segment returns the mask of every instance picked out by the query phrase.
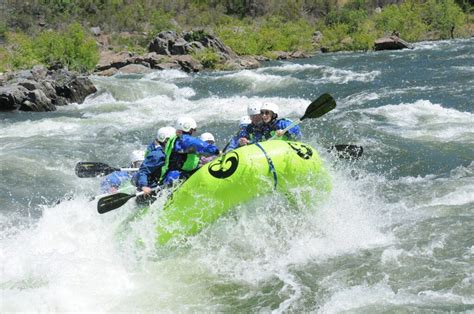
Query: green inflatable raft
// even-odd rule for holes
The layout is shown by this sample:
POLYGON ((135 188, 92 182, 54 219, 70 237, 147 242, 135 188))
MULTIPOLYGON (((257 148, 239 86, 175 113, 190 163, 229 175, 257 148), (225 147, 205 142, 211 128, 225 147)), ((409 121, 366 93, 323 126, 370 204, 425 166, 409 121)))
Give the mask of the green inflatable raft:
POLYGON ((272 140, 242 147, 227 153, 215 159, 202 167, 172 193, 162 209, 156 203, 147 208, 142 209, 137 215, 143 219, 147 212, 158 210, 157 233, 157 244, 162 245, 173 239, 196 234, 204 227, 214 222, 221 216, 236 206, 242 204, 260 196, 272 193, 276 191, 286 193, 291 190, 298 190, 300 196, 305 187, 311 187, 310 192, 306 197, 322 199, 322 195, 312 195, 316 192, 323 194, 331 189, 331 181, 316 150, 307 144, 277 140, 272 140))

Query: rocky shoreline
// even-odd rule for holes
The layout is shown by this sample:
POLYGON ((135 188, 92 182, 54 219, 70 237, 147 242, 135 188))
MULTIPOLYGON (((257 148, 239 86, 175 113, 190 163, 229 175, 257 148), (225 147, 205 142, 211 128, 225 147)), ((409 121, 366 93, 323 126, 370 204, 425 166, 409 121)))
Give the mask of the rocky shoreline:
POLYGON ((14 110, 39 112, 50 111, 55 111, 57 106, 62 106, 71 103, 82 103, 88 95, 95 93, 97 90, 90 79, 86 76, 72 71, 68 71, 64 69, 50 70, 43 66, 35 66, 33 69, 7 73, 0 76, 0 111, 16 111, 14 110))
MULTIPOLYGON (((218 58, 219 69, 226 70, 233 70, 254 69, 260 67, 260 62, 270 60, 261 56, 239 56, 233 52, 230 48, 222 43, 219 39, 212 35, 206 34, 200 31, 194 31, 178 33, 174 31, 165 31, 158 34, 149 44, 148 49, 148 53, 144 55, 135 55, 129 52, 122 52, 104 51, 101 55, 99 63, 96 68, 95 75, 109 76, 119 72, 126 73, 145 73, 153 69, 163 70, 166 69, 178 69, 189 73, 202 71, 206 68, 204 64, 194 57, 195 54, 203 53, 207 51, 212 51, 218 58)), ((303 52, 274 52, 276 59, 305 58, 310 56, 303 52)))
MULTIPOLYGON (((106 49, 101 52, 99 62, 93 74, 104 76, 111 76, 117 73, 137 74, 150 72, 154 70, 177 69, 189 73, 198 72, 206 69, 205 65, 198 60, 194 56, 211 51, 218 59, 219 69, 230 70, 254 69, 260 67, 260 62, 269 60, 268 58, 257 56, 239 56, 217 38, 201 31, 179 33, 172 31, 166 31, 159 34, 149 43, 147 55, 138 55, 128 52, 114 52, 106 49)), ((29 70, 0 74, 0 111, 32 111, 36 112, 49 111, 55 111, 57 106, 62 106, 71 103, 81 104, 87 96, 98 91, 88 76, 64 69, 48 69, 43 66, 36 66, 29 70)), ((395 36, 391 36, 380 41, 379 49, 399 49, 408 48, 403 40, 395 36)), ((302 51, 293 52, 273 51, 275 59, 280 60, 311 57, 302 51)), ((315 32, 314 40, 316 43, 318 36, 315 32)), ((100 31, 96 30, 97 36, 100 36, 100 31)))

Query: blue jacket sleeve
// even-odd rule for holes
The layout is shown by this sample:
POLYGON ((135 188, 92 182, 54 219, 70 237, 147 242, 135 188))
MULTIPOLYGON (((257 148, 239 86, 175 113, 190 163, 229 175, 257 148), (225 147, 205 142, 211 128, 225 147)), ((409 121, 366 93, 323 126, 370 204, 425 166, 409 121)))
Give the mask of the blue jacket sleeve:
POLYGON ((141 188, 150 184, 149 179, 152 174, 156 172, 159 168, 163 166, 165 162, 165 155, 161 149, 157 149, 149 153, 145 158, 144 162, 142 163, 136 176, 136 182, 137 188, 141 189, 141 188))
POLYGON ((186 153, 190 153, 194 152, 201 155, 205 155, 209 156, 214 155, 219 155, 219 149, 215 145, 207 143, 198 138, 188 135, 184 135, 181 140, 178 148, 175 144, 175 150, 180 150, 186 153))
POLYGON ((128 172, 122 171, 115 171, 105 177, 103 181, 101 182, 101 186, 100 188, 102 192, 106 193, 110 192, 112 188, 118 188, 121 184, 123 182, 131 178, 130 174, 128 172))
POLYGON ((226 150, 226 151, 230 151, 235 149, 235 148, 239 147, 239 142, 240 136, 233 136, 231 139, 229 144, 226 150))
MULTIPOLYGON (((286 137, 290 140, 300 140, 302 135, 298 124, 290 129, 285 133, 286 137)), ((276 122, 276 130, 280 130, 284 129, 294 122, 288 119, 281 119, 276 122)))

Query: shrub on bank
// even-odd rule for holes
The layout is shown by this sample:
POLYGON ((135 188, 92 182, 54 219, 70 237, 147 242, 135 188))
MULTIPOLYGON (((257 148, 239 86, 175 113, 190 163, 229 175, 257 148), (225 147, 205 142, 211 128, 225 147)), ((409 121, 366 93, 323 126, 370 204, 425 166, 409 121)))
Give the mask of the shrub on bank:
POLYGON ((199 61, 200 61, 202 65, 206 68, 211 69, 215 69, 220 60, 219 55, 211 49, 206 48, 202 51, 200 51, 193 53, 193 57, 199 61))
POLYGON ((285 21, 282 17, 275 16, 259 21, 252 21, 248 19, 241 20, 235 19, 229 24, 221 25, 217 27, 216 32, 218 37, 235 52, 239 55, 264 55, 272 51, 294 51, 299 50, 308 51, 312 51, 312 35, 314 28, 309 22, 303 19, 295 21, 285 21))
POLYGON ((356 1, 351 2, 344 8, 332 11, 325 17, 324 24, 320 28, 323 34, 321 46, 330 51, 349 50, 370 50, 376 38, 388 35, 395 31, 399 33, 403 39, 412 42, 427 39, 427 32, 436 33, 439 39, 446 39, 452 37, 456 34, 465 35, 464 26, 466 22, 466 17, 459 6, 452 0, 429 0, 425 1, 408 0, 398 5, 386 5, 379 14, 374 11, 370 16, 365 10, 351 8, 356 1))
POLYGON ((8 70, 27 69, 38 63, 44 64, 48 66, 54 66, 59 64, 71 70, 83 72, 91 70, 95 67, 99 59, 99 52, 95 40, 91 37, 87 35, 79 24, 75 23, 69 26, 65 31, 61 32, 51 31, 44 31, 32 38, 22 33, 7 33, 6 40, 6 46, 7 56, 1 67, 8 70))

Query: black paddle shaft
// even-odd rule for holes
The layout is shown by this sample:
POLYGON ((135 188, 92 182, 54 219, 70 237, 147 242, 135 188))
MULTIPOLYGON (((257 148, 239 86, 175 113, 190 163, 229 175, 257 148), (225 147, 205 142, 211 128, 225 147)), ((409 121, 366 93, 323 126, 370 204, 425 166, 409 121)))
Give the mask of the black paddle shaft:
POLYGON ((75 171, 76 175, 81 178, 94 177, 106 175, 111 173, 115 171, 119 171, 120 169, 119 168, 115 168, 103 163, 97 162, 79 162, 76 164, 75 171))

